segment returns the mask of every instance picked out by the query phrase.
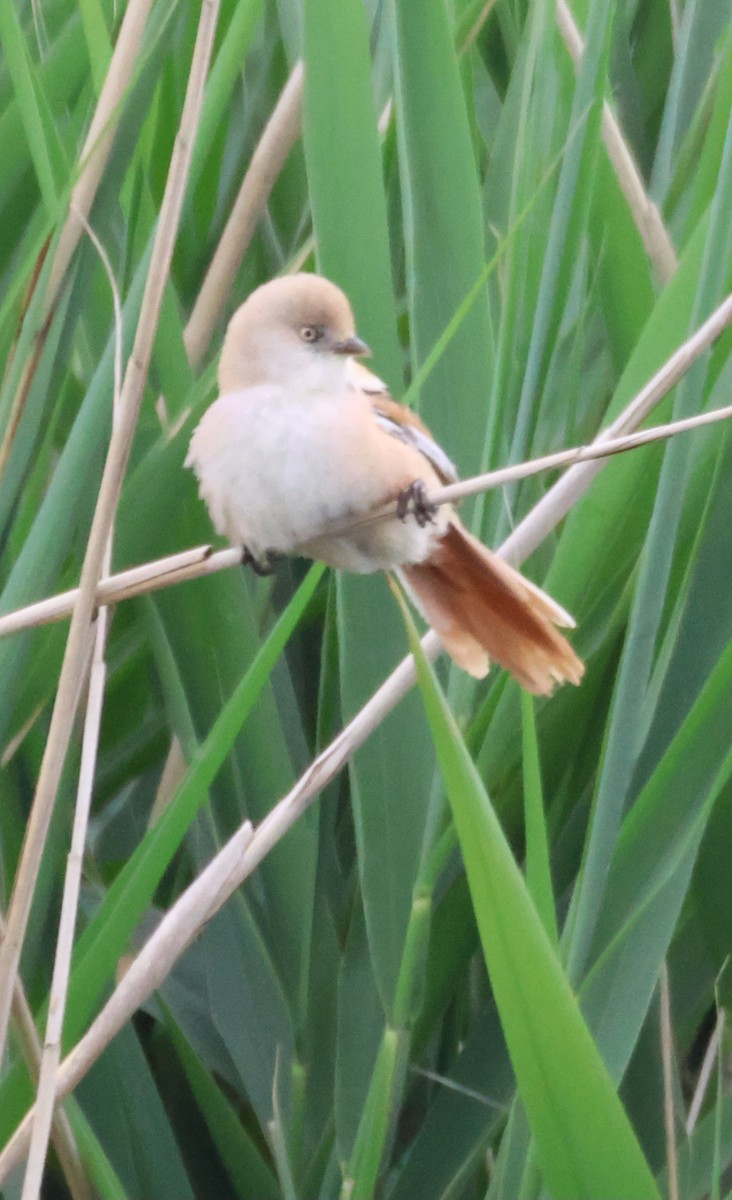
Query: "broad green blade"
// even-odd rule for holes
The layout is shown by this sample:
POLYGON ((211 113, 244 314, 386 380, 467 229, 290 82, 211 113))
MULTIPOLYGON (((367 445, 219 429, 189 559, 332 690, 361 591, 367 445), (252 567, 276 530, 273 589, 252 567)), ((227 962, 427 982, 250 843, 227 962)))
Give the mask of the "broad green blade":
POLYGON ((417 660, 420 686, 458 833, 486 961, 518 1085, 539 1150, 542 1170, 552 1195, 563 1200, 585 1200, 591 1196, 659 1197, 659 1192, 605 1066, 585 1024, 561 966, 533 904, 491 804, 432 671, 422 653, 412 625, 409 640, 417 660))

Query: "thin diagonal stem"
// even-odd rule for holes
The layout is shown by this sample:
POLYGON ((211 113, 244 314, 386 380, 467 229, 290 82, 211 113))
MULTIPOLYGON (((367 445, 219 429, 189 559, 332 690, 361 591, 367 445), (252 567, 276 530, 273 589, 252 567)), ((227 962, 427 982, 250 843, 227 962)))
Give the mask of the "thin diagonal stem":
MULTIPOLYGON (((83 735, 80 770, 70 852, 65 876, 46 1030, 36 1097, 36 1112, 21 1200, 36 1200, 40 1196, 56 1099, 56 1085, 80 892, 82 869, 97 757, 106 678, 105 650, 111 611, 107 605, 98 610, 83 735)), ((115 345, 112 437, 117 432, 121 418, 120 402, 122 367, 122 305, 119 291, 107 253, 82 213, 78 213, 78 219, 85 228, 100 256, 110 282, 115 316, 115 345)), ((106 575, 111 571, 114 536, 114 520, 110 527, 101 568, 106 575)))
MULTIPOLYGON (((295 786, 253 831, 248 822, 242 826, 169 910, 90 1027, 58 1069, 59 1096, 73 1090, 118 1031, 151 993, 159 986, 181 954, 236 889, 249 876, 410 689, 416 680, 414 661, 410 655, 402 661, 351 722, 314 761, 295 786)), ((513 558, 520 558, 526 547, 533 548, 566 514, 567 510, 587 489, 607 459, 575 465, 570 502, 559 481, 523 520, 498 552, 505 557, 514 543, 513 558)), ((32 1109, 0 1154, 0 1183, 20 1161, 28 1146, 32 1109)), ((609 429, 626 429, 646 413, 637 396, 609 429)), ((434 659, 441 649, 438 636, 430 630, 421 641, 426 657, 434 659)), ((732 311, 732 298, 727 302, 732 311)))
MULTIPOLYGON (((601 432, 591 444, 566 450, 484 474, 434 491, 429 498, 435 504, 454 502, 545 470, 570 467, 535 507, 531 524, 518 526, 503 547, 510 561, 526 558, 557 522, 557 510, 561 506, 565 514, 601 468, 603 460, 613 455, 732 417, 732 405, 638 432, 631 432, 681 379, 690 366, 710 346, 732 320, 732 294, 723 301, 703 325, 675 351, 614 422, 601 432), (544 513, 548 524, 541 525, 544 513)), ((100 581, 96 594, 97 604, 108 604, 222 570, 241 563, 240 551, 233 549, 213 553, 207 545, 136 567, 100 581)), ((79 591, 75 589, 0 617, 0 636, 69 616, 79 591)), ((372 522, 395 518, 397 505, 391 504, 360 519, 328 528, 327 533, 340 534, 372 522)))
MULTIPOLYGON (((666 284, 677 269, 678 261, 672 242, 657 206, 649 196, 631 150, 609 103, 604 101, 602 116, 602 135, 607 153, 632 217, 660 282, 666 284)), ((557 24, 568 51, 576 66, 581 59, 585 48, 583 39, 575 22, 567 0, 557 0, 556 9, 557 24)))
POLYGON ((203 0, 197 38, 181 121, 173 151, 132 353, 127 364, 120 402, 121 417, 110 443, 86 552, 38 782, 8 911, 6 935, 0 947, 0 1061, 4 1053, 11 998, 34 892, 38 868, 44 848, 81 691, 90 659, 90 632, 105 549, 121 489, 140 407, 182 206, 219 9, 219 0, 203 0))

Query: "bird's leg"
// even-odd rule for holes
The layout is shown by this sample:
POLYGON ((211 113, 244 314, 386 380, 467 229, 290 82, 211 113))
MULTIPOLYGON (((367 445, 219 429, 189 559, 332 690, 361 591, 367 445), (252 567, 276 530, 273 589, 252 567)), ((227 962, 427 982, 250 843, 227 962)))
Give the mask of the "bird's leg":
POLYGON ((245 545, 242 549, 241 558, 242 565, 250 566, 258 577, 266 577, 274 573, 275 566, 271 552, 266 552, 263 560, 257 559, 245 545))
POLYGON ((400 492, 397 498, 397 515, 403 522, 411 511, 417 523, 421 528, 433 522, 438 507, 430 501, 427 495, 425 485, 422 480, 416 480, 400 492))

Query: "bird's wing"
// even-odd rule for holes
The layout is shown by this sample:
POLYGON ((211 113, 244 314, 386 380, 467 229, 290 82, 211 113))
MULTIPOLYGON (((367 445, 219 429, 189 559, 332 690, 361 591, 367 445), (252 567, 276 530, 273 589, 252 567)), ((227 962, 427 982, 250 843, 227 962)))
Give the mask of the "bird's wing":
POLYGON ((411 409, 393 400, 388 391, 387 385, 355 359, 350 359, 349 366, 353 386, 368 396, 378 425, 385 433, 417 449, 430 463, 444 484, 457 482, 458 474, 454 465, 434 439, 428 428, 411 409))

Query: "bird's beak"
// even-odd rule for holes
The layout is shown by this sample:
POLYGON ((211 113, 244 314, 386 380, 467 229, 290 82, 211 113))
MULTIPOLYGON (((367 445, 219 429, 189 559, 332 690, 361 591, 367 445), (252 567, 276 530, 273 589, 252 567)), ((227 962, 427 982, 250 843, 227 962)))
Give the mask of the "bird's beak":
POLYGON ((358 357, 371 357, 372 352, 367 344, 355 334, 351 336, 335 342, 331 346, 332 351, 337 354, 358 357))

